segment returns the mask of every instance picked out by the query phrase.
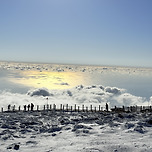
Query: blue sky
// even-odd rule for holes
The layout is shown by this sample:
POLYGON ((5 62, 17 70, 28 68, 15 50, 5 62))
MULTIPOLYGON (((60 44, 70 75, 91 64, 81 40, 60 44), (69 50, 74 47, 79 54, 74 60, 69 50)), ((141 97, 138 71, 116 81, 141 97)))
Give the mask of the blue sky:
POLYGON ((41 62, 58 63, 83 64, 112 65, 137 66, 152 66, 152 8, 152 0, 0 0, 0 60, 15 61, 41 62))

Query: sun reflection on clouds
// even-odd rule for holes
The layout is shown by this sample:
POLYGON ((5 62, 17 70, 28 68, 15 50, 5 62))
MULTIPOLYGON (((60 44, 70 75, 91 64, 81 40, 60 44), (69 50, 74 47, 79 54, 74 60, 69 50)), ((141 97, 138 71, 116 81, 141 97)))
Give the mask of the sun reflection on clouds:
POLYGON ((22 77, 16 78, 12 77, 8 79, 12 82, 27 86, 36 88, 40 88, 44 87, 50 89, 66 89, 71 88, 84 83, 84 78, 81 73, 69 72, 52 72, 46 71, 42 72, 38 71, 20 71, 19 75, 22 77))

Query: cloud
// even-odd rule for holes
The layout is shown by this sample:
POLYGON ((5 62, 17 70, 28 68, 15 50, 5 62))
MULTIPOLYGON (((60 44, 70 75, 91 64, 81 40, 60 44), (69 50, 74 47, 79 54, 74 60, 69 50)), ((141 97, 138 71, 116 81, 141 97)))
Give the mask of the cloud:
POLYGON ((47 96, 50 96, 50 94, 48 90, 44 88, 39 88, 41 89, 32 90, 34 91, 29 91, 27 94, 31 96, 45 96, 43 97, 47 96))
POLYGON ((57 85, 68 85, 70 84, 66 83, 62 82, 64 83, 54 83, 57 85))
POLYGON ((120 89, 115 87, 106 87, 105 90, 105 92, 111 93, 115 95, 121 94, 121 93, 125 91, 124 89, 120 89))
MULTIPOLYGON (((42 106, 48 103, 51 104, 55 104, 60 107, 60 104, 67 104, 72 105, 76 104, 81 106, 82 105, 89 106, 91 105, 96 106, 100 105, 105 108, 105 104, 108 103, 110 107, 119 106, 145 105, 148 105, 148 101, 145 98, 132 95, 133 94, 126 93, 128 92, 124 89, 119 88, 115 87, 105 87, 100 85, 88 86, 83 86, 81 85, 74 88, 66 90, 48 90, 44 88, 37 89, 31 90, 26 94, 22 94, 16 93, 16 94, 4 91, 0 93, 0 107, 5 106, 6 108, 8 104, 19 106, 20 105, 26 105, 24 104, 34 103, 34 105, 40 105, 42 106), (46 100, 46 97, 48 97, 48 100, 46 100)), ((152 97, 151 96, 150 102, 152 101, 152 97)))

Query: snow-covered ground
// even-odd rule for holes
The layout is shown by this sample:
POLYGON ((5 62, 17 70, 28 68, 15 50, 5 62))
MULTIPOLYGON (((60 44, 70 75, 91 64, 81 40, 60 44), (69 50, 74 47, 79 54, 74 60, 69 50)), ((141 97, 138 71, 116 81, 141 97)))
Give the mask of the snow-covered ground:
POLYGON ((71 113, 63 112, 43 111, 25 112, 22 111, 18 112, 8 112, 0 113, 0 151, 3 152, 14 151, 27 152, 33 152, 37 151, 46 152, 68 152, 77 152, 75 151, 84 152, 151 152, 152 150, 151 140, 152 136, 152 118, 151 113, 119 113, 105 112, 97 113, 75 112, 71 113))

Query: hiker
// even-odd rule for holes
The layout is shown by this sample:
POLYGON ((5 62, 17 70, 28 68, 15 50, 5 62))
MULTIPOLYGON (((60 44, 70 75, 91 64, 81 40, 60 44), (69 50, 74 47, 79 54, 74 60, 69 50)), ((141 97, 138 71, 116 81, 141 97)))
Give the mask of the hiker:
POLYGON ((15 104, 13 107, 13 111, 15 111, 15 104))
POLYGON ((27 109, 28 107, 28 112, 30 109, 30 104, 28 104, 27 109))
POLYGON ((9 103, 8 107, 8 111, 10 111, 10 109, 11 105, 9 103))
POLYGON ((20 111, 21 110, 21 106, 20 105, 18 110, 20 111))
POLYGON ((26 105, 24 105, 24 111, 26 111, 26 105))
POLYGON ((31 111, 33 111, 34 105, 35 104, 31 103, 31 111))
POLYGON ((106 111, 108 111, 108 104, 106 102, 106 111))

